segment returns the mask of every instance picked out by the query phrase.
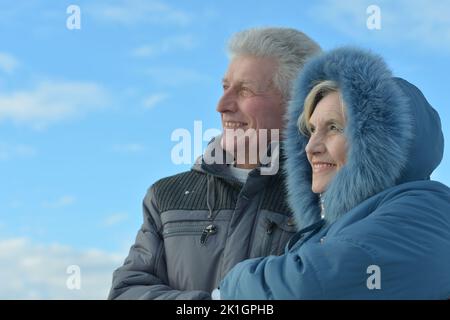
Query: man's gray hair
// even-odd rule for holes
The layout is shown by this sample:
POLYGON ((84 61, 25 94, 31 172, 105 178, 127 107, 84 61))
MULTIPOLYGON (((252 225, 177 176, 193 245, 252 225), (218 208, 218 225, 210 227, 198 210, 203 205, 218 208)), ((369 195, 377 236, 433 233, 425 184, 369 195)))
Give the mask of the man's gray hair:
POLYGON ((229 58, 232 59, 237 56, 273 57, 277 62, 278 66, 277 71, 273 78, 273 83, 280 91, 286 101, 290 99, 290 92, 294 81, 305 62, 308 58, 321 52, 320 46, 305 34, 297 30, 289 28, 252 28, 235 33, 231 38, 228 45, 229 58))

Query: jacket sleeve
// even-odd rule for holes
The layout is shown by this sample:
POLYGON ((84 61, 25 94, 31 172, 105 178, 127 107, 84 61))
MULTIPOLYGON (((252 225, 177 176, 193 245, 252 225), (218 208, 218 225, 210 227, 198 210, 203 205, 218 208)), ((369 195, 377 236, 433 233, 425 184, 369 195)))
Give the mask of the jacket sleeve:
POLYGON ((221 298, 225 300, 234 299, 244 300, 249 299, 263 300, 274 299, 341 299, 346 297, 336 295, 343 288, 352 288, 352 294, 369 291, 365 282, 369 276, 366 272, 368 266, 372 264, 372 260, 365 250, 351 242, 343 240, 337 240, 326 243, 309 243, 304 247, 288 252, 281 256, 272 256, 244 261, 236 265, 225 278, 220 285, 221 298))
POLYGON ((143 207, 143 213, 144 219, 143 224, 137 235, 135 243, 131 248, 123 266, 117 269, 113 275, 112 287, 109 294, 108 299, 143 299, 147 300, 158 299, 181 299, 186 300, 193 299, 198 300, 211 299, 210 293, 202 291, 183 291, 172 288, 168 285, 168 278, 165 257, 164 243, 161 232, 162 227, 160 219, 159 211, 156 204, 154 193, 154 187, 151 187, 144 200, 143 207))

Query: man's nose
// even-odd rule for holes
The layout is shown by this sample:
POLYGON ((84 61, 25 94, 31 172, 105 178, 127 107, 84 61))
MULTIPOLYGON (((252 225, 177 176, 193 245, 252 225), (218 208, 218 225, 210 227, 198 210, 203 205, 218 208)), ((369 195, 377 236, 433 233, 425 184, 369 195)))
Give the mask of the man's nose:
POLYGON ((221 113, 226 112, 236 112, 237 110, 237 101, 236 96, 232 90, 229 89, 225 91, 224 90, 223 94, 218 103, 216 110, 221 113))
POLYGON ((319 154, 325 152, 325 146, 322 135, 316 134, 312 134, 305 148, 306 153, 311 155, 315 154, 319 154))

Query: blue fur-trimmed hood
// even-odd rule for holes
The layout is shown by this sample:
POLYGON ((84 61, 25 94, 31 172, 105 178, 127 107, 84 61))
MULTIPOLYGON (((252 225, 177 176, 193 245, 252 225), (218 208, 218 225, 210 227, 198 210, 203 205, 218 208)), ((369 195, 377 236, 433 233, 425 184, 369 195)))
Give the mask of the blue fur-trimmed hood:
POLYGON ((345 106, 347 122, 345 132, 348 143, 347 163, 335 176, 322 196, 326 222, 331 223, 368 198, 386 189, 402 183, 418 180, 427 180, 442 159, 444 144, 439 116, 416 87, 403 79, 394 78, 382 58, 367 51, 354 48, 339 48, 312 59, 305 66, 295 84, 287 114, 286 138, 284 144, 287 157, 284 169, 287 177, 289 203, 300 226, 304 227, 320 219, 319 197, 311 191, 312 170, 304 150, 309 139, 298 132, 297 121, 302 112, 305 98, 314 85, 323 80, 332 80, 338 83, 345 106))

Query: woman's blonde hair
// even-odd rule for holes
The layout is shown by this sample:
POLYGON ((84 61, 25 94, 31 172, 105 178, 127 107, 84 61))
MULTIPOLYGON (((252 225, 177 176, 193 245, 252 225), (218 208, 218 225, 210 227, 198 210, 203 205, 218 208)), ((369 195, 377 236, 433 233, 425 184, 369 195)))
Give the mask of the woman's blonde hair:
MULTIPOLYGON (((305 99, 303 111, 299 118, 297 123, 299 130, 302 134, 306 136, 310 136, 311 132, 311 128, 309 122, 311 116, 316 106, 322 98, 326 96, 327 94, 335 92, 340 93, 337 83, 333 81, 329 80, 325 80, 320 82, 313 87, 305 99)), ((341 95, 339 93, 339 100, 340 98, 343 114, 345 116, 344 109, 344 104, 342 100, 341 95)))

